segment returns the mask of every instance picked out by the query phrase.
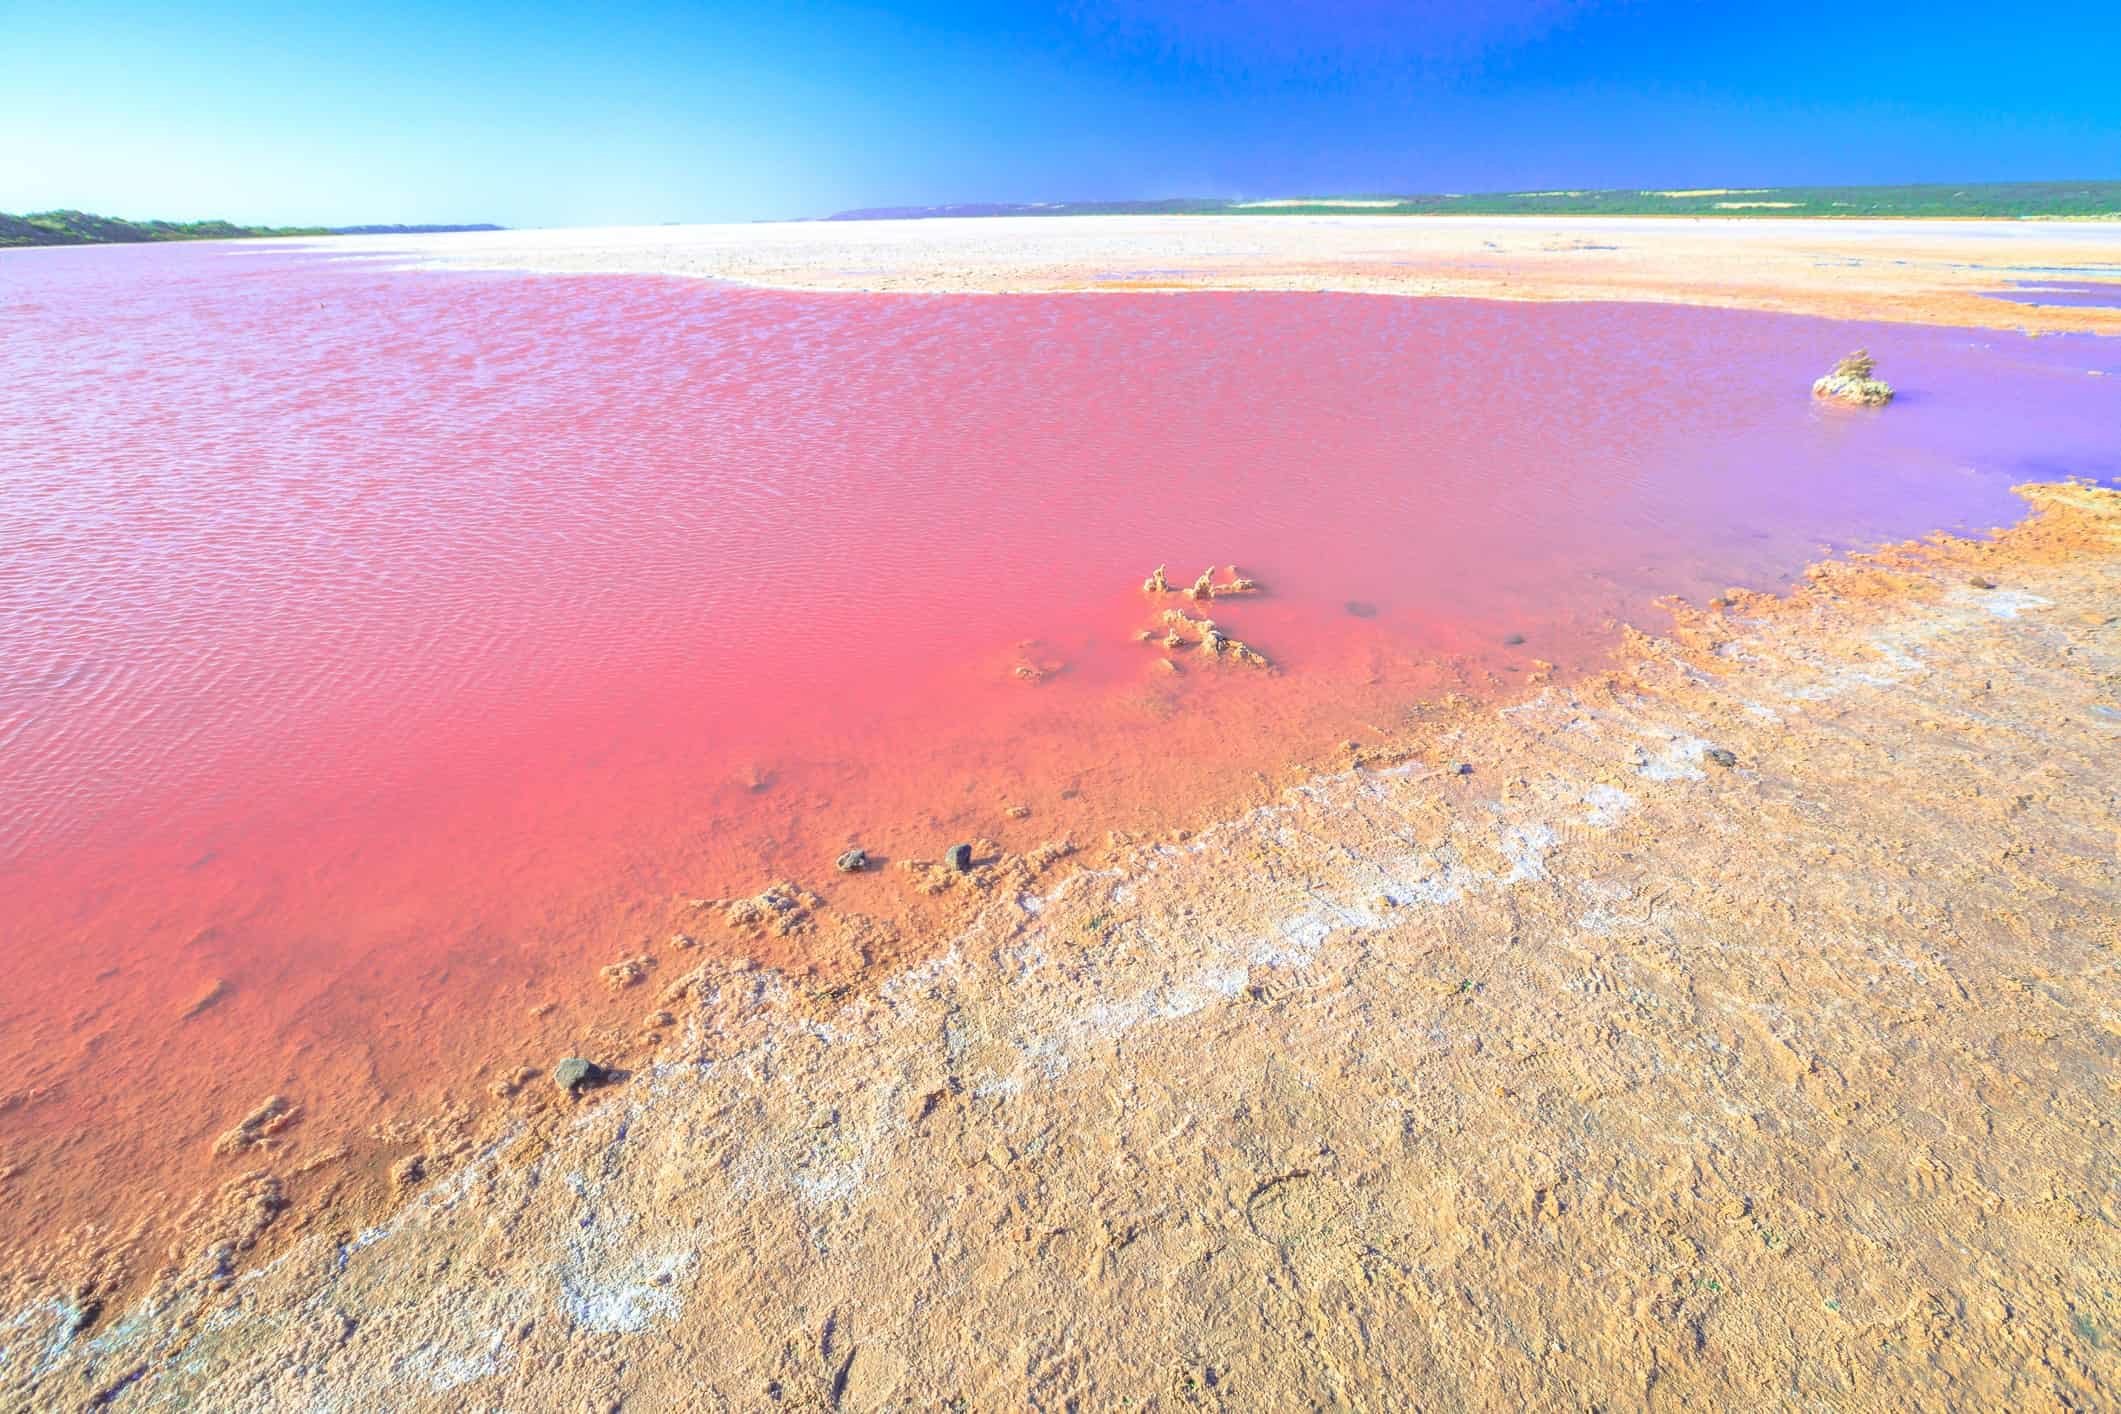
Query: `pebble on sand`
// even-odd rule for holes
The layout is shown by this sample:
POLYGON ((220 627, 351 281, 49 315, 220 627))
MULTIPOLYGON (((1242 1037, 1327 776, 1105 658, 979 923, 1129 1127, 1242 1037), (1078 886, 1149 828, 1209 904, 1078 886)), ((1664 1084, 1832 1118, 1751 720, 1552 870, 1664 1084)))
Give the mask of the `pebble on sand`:
POLYGON ((555 1083, 562 1089, 572 1094, 604 1084, 611 1076, 608 1070, 595 1062, 579 1057, 567 1057, 556 1063, 552 1072, 555 1083))

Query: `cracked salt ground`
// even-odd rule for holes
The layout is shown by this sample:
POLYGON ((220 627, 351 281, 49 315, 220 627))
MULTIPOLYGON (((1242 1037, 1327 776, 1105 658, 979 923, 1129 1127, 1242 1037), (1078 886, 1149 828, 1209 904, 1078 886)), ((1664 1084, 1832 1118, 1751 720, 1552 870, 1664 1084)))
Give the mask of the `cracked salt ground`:
POLYGON ((2098 708, 2121 661, 2111 628, 2083 621, 2116 595, 2115 498, 2078 492, 1996 547, 1948 547, 1883 562, 1891 594, 1816 584, 1745 626, 1683 619, 1669 640, 1637 639, 1614 676, 1458 722, 1449 750, 1485 764, 1472 790, 1430 770, 1341 771, 1174 850, 1067 880, 1032 914, 998 898, 949 952, 817 1020, 774 978, 708 986, 663 1057, 544 1132, 511 1134, 473 1154, 357 1247, 312 1241, 233 1283, 178 1288, 77 1340, 64 1307, 41 1305, 0 1322, 0 1371, 33 1407, 69 1407, 108 1391, 125 1407, 524 1408, 571 1396, 644 1408, 1097 1406, 1212 1383, 1225 1408, 1355 1404, 1380 1387, 1435 1407, 1609 1403, 2056 1406, 2097 1404, 2112 1356, 2082 1331, 2121 1252, 2104 1169, 2112 1040, 2116 811, 2098 708), (2013 618, 1962 610, 1944 588, 1973 555, 2004 559, 2051 604, 2013 618), (1922 693, 1842 679, 1828 710, 1790 693, 1868 655, 1878 636, 1923 644, 1922 693), (1751 773, 1640 769, 1708 741, 1737 750, 1751 773), (1720 659, 1711 639, 1743 635, 1746 661, 1720 659), (1792 702, 1773 723, 1743 705, 1792 702))

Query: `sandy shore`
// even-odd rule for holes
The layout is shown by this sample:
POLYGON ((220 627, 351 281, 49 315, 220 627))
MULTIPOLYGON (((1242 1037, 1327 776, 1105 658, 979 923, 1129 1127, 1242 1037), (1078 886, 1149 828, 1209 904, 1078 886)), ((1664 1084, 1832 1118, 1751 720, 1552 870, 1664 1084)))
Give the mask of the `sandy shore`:
POLYGON ((1682 611, 1670 636, 1627 635, 1610 673, 1497 708, 1429 703, 1335 772, 1199 837, 1136 847, 1054 884, 1023 859, 991 866, 980 913, 945 956, 851 998, 797 996, 774 972, 709 963, 663 989, 684 1024, 624 1083, 572 1104, 542 1083, 496 1128, 436 1126, 409 1201, 373 1229, 313 1232, 251 1271, 240 1255, 277 1221, 271 1148, 202 1220, 215 1238, 140 1303, 91 1323, 65 1298, 0 1315, 0 1366, 16 1407, 462 1408, 1572 1407, 2094 1408, 2115 1387, 2121 1219, 2114 1195, 2121 826, 2121 492, 2053 486, 2029 491, 2034 518, 1992 542, 1946 541, 1818 567, 1795 592, 1682 611))
POLYGON ((979 293, 1187 289, 1337 291, 1536 300, 1646 300, 1866 319, 2049 331, 2121 332, 2121 308, 2041 307, 1985 297, 2020 280, 2121 280, 2121 222, 1817 221, 1760 219, 1347 216, 988 218, 472 233, 420 238, 349 237, 324 243, 329 250, 423 264, 560 273, 645 273, 711 277, 800 290, 979 293))

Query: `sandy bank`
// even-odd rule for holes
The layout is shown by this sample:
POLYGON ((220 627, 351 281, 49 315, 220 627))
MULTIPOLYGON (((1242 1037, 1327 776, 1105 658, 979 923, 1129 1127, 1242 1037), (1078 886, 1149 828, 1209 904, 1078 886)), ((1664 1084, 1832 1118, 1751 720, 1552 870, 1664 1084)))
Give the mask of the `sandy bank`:
MULTIPOLYGON (((685 1024, 632 1079, 574 1107, 552 1097, 496 1130, 437 1140, 410 1201, 382 1227, 307 1237, 265 1268, 228 1278, 208 1258, 82 1333, 66 1300, 37 1298, 0 1311, 0 1377, 25 1407, 212 1405, 223 1408, 706 1407, 1284 1407, 1396 1400, 1424 1406, 2096 1406, 2115 1380, 2115 943, 2120 939, 2121 493, 2077 487, 2033 489, 2034 518, 1992 543, 1946 542, 1821 566, 1788 598, 1748 594, 1680 617, 1669 637, 1628 636, 1610 673, 1503 708, 1423 706, 1347 766, 1211 833, 996 897, 944 958, 843 1003, 793 995, 774 972, 708 966, 671 998, 685 1024)), ((225 1194, 227 1241, 267 1221, 265 1169, 225 1194)))
POLYGON ((1336 291, 1535 300, 1645 300, 1865 319, 2049 331, 2121 332, 2121 309, 2019 305, 1983 297, 2015 280, 2121 279, 2121 222, 1825 221, 1760 219, 1388 217, 1345 216, 1005 218, 528 231, 404 238, 345 238, 323 243, 325 250, 456 268, 704 276, 799 290, 944 293, 1186 289, 1336 291))

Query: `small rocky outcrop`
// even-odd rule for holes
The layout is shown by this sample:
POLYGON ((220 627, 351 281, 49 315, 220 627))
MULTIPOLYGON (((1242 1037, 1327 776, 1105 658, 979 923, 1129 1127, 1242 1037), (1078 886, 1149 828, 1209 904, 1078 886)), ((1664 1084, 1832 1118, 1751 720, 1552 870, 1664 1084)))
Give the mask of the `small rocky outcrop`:
POLYGON ((212 1145, 214 1155, 229 1155, 260 1147, 268 1147, 274 1136, 293 1122, 300 1111, 281 1095, 272 1095, 260 1103, 236 1125, 219 1136, 212 1145))
POLYGON ((613 1076, 609 1070, 596 1062, 580 1057, 565 1057, 552 1068, 553 1079, 560 1088, 571 1095, 608 1083, 613 1076))
POLYGON ((649 971, 654 965, 653 959, 644 953, 616 961, 599 969, 599 975, 607 989, 616 993, 638 984, 646 979, 649 971))
POLYGON ((1865 350, 1859 349, 1839 360, 1831 372, 1815 381, 1812 391, 1815 397, 1864 406, 1884 406, 1894 398, 1894 391, 1891 386, 1874 377, 1875 361, 1865 350))
POLYGON ((1160 641, 1167 649, 1176 650, 1195 644, 1208 657, 1229 658, 1253 667, 1268 668, 1272 666, 1266 656, 1242 641, 1230 636, 1211 619, 1192 617, 1180 609, 1165 609, 1159 620, 1165 630, 1160 639, 1152 628, 1138 635, 1145 641, 1160 641))
MULTIPOLYGON (((1189 586, 1178 592, 1199 602, 1207 602, 1218 596, 1257 594, 1264 588, 1259 581, 1241 575, 1235 564, 1227 566, 1228 580, 1219 584, 1214 581, 1215 567, 1206 568, 1189 586)), ((1152 595, 1172 592, 1174 587, 1167 578, 1168 565, 1160 564, 1143 583, 1144 592, 1152 595)))
MULTIPOLYGON (((1173 652, 1191 645, 1199 648, 1207 657, 1231 659, 1263 670, 1273 666, 1264 654, 1228 634, 1209 618, 1197 618, 1178 608, 1163 609, 1157 624, 1136 633, 1140 642, 1159 643, 1173 652)), ((1259 581, 1240 575, 1235 564, 1228 566, 1229 579, 1219 584, 1214 581, 1215 569, 1212 565, 1180 593, 1197 603, 1210 603, 1217 597, 1251 595, 1263 591, 1259 581)), ((1173 587, 1166 578, 1166 565, 1160 565, 1143 584, 1144 591, 1153 594, 1171 592, 1173 587)), ((1182 671, 1175 663, 1161 659, 1162 670, 1172 674, 1182 671)))
POLYGON ((856 847, 848 850, 839 855, 835 861, 835 868, 842 873, 862 872, 867 869, 870 860, 866 850, 856 847))
POLYGON ((761 930, 775 936, 786 936, 807 930, 815 911, 823 906, 823 899, 789 880, 774 883, 755 897, 739 899, 700 899, 691 901, 694 908, 719 910, 730 928, 761 930))
POLYGON ((1040 639, 1027 639, 1016 644, 1014 660, 1009 670, 1016 679, 1036 684, 1040 683, 1066 670, 1067 661, 1047 650, 1040 639))

